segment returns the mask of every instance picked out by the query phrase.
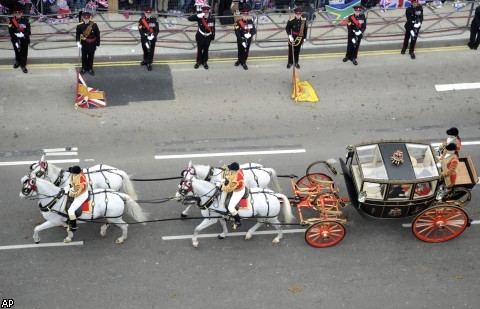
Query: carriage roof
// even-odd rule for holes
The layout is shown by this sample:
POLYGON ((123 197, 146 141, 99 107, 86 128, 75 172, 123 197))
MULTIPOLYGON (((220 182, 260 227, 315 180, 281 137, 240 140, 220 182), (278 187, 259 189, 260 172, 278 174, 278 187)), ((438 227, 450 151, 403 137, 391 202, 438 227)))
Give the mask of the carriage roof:
POLYGON ((430 144, 416 141, 394 140, 382 141, 358 144, 353 146, 354 156, 357 160, 359 169, 363 179, 372 180, 376 182, 420 182, 430 180, 439 179, 440 175, 436 163, 434 154, 430 144), (401 161, 397 160, 395 161, 393 157, 395 152, 403 154, 401 161))

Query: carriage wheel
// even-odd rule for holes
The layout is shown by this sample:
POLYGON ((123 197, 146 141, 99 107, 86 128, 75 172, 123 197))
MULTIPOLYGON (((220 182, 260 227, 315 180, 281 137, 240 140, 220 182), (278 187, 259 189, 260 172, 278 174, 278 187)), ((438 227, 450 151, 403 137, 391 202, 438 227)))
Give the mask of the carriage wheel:
POLYGON ((346 232, 344 227, 341 223, 334 221, 321 221, 316 223, 309 227, 305 233, 305 239, 308 244, 314 247, 319 248, 324 248, 333 246, 341 241, 344 237, 346 232))
POLYGON ((443 206, 436 206, 422 211, 415 219, 412 225, 412 232, 417 238, 423 241, 433 243, 444 242, 452 239, 460 235, 466 228, 469 222, 467 213, 457 206, 451 206, 445 205, 443 206))
MULTIPOLYGON (((328 181, 332 181, 332 178, 327 175, 319 173, 313 173, 315 174, 310 174, 299 179, 296 183, 299 189, 303 189, 310 188, 315 189, 317 185, 313 183, 311 179, 322 180, 328 181)), ((299 193, 298 195, 301 199, 305 197, 309 194, 303 194, 299 193)))
POLYGON ((335 168, 329 164, 327 166, 327 161, 322 160, 320 161, 316 161, 312 163, 308 166, 306 171, 306 175, 308 175, 316 173, 316 172, 314 169, 314 167, 318 165, 322 166, 326 169, 330 171, 332 174, 337 175, 337 172, 335 168))

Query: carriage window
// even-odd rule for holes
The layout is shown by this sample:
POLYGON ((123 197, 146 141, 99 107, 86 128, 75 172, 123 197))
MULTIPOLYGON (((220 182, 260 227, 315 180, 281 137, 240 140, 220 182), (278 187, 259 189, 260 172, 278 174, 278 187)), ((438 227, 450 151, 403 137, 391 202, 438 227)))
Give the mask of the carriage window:
POLYGON ((388 199, 391 200, 404 200, 409 198, 413 185, 411 184, 393 184, 389 186, 388 195, 388 199))
POLYGON ((437 166, 436 168, 434 156, 431 149, 429 145, 411 144, 405 144, 409 154, 415 174, 416 178, 419 179, 439 176, 437 166))
POLYGON ((383 184, 367 182, 364 182, 363 189, 362 191, 366 192, 367 196, 367 199, 376 199, 383 200, 385 192, 384 187, 385 189, 385 185, 383 184))
POLYGON ((357 158, 354 157, 352 161, 352 166, 353 176, 357 188, 361 188, 361 183, 362 179, 361 177, 358 163, 357 158))
POLYGON ((361 146, 356 148, 357 153, 360 163, 362 172, 364 178, 377 179, 387 179, 387 174, 385 166, 383 161, 382 156, 377 144, 373 145, 361 146))
POLYGON ((435 192, 437 181, 433 181, 431 182, 425 182, 416 184, 414 194, 414 198, 422 198, 432 196, 435 192))

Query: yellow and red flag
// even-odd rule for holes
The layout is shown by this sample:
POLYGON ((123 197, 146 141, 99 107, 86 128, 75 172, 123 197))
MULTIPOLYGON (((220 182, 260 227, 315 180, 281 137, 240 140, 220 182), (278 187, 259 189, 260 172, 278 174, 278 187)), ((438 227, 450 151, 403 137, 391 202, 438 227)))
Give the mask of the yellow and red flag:
POLYGON ((307 81, 300 81, 295 66, 293 66, 293 85, 294 87, 293 92, 291 98, 296 101, 299 102, 315 102, 319 101, 319 99, 314 89, 311 84, 307 81))

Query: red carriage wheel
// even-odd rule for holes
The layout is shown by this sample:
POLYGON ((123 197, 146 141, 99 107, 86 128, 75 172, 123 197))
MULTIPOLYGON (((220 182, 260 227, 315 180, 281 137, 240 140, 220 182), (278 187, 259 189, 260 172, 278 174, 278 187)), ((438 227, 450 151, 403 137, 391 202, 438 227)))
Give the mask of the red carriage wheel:
MULTIPOLYGON (((316 184, 312 182, 311 178, 312 179, 328 181, 332 181, 332 178, 327 175, 319 173, 315 173, 305 176, 301 177, 296 183, 299 189, 303 189, 303 190, 307 189, 316 190, 316 184)), ((303 194, 299 193, 298 195, 301 199, 305 197, 309 194, 303 194)))
POLYGON ((344 227, 341 223, 334 221, 321 221, 314 224, 308 228, 305 234, 305 239, 308 244, 314 247, 319 248, 324 248, 333 246, 341 241, 344 237, 346 232, 344 227))
POLYGON ((452 239, 458 236, 467 228, 469 220, 468 216, 464 210, 456 206, 434 206, 436 207, 429 208, 421 212, 415 219, 412 225, 412 232, 417 238, 423 241, 433 243, 444 242, 452 239))

